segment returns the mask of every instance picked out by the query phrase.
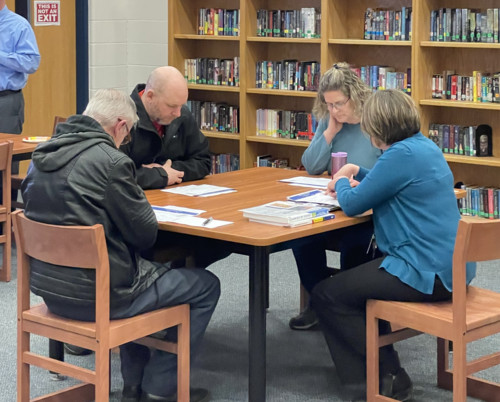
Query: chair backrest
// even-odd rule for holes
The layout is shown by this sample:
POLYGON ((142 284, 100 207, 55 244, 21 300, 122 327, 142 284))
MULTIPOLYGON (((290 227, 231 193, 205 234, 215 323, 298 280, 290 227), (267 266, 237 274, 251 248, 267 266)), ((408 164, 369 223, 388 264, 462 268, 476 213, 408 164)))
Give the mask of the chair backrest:
POLYGON ((67 119, 65 117, 59 116, 55 116, 54 119, 53 130, 53 134, 55 133, 57 125, 60 123, 65 122, 67 119))
POLYGON ((467 292, 466 281, 466 262, 486 261, 500 259, 500 248, 497 241, 500 237, 500 220, 488 220, 483 218, 463 216, 459 222, 453 256, 453 322, 459 327, 465 329, 466 297, 467 292))
POLYGON ((2 206, 7 208, 7 212, 10 212, 11 202, 11 166, 13 150, 13 141, 0 142, 0 168, 2 188, 2 198, 1 202, 2 206))
POLYGON ((103 225, 98 224, 91 226, 64 226, 47 224, 31 220, 24 215, 23 211, 18 210, 13 215, 13 222, 18 253, 18 298, 21 294, 19 309, 24 311, 30 308, 29 301, 29 257, 45 262, 66 267, 96 269, 96 321, 98 325, 100 316, 103 320, 102 324, 109 323, 109 261, 103 225))

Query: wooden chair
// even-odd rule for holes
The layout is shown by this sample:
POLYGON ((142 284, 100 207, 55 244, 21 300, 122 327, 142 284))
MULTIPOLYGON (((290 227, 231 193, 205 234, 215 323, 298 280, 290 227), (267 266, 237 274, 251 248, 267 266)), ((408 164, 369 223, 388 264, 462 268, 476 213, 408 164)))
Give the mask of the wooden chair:
POLYGON ((0 244, 3 244, 3 248, 2 265, 0 271, 0 281, 8 282, 11 278, 11 241, 12 237, 11 228, 11 182, 10 182, 13 145, 13 141, 8 141, 0 143, 0 169, 2 188, 2 195, 0 207, 0 223, 2 230, 0 237, 0 244))
POLYGON ((90 227, 78 226, 59 226, 40 223, 27 219, 22 211, 16 211, 13 215, 13 220, 18 252, 18 349, 17 402, 26 402, 30 400, 30 364, 78 379, 84 383, 35 399, 39 401, 109 401, 109 391, 110 349, 131 341, 178 354, 178 401, 189 401, 190 352, 189 305, 185 304, 158 310, 125 319, 109 320, 110 299, 109 292, 109 262, 104 231, 102 225, 95 225, 90 227), (96 274, 96 322, 85 322, 64 318, 51 313, 43 303, 35 306, 30 306, 30 258, 62 266, 89 269, 94 269, 96 274), (30 338, 31 334, 66 342, 95 351, 95 370, 91 370, 40 355, 30 350, 30 338), (146 336, 173 326, 178 326, 178 343, 174 344, 146 336))
POLYGON ((453 257, 453 300, 449 302, 421 303, 369 300, 367 304, 367 401, 389 401, 394 399, 379 396, 379 347, 422 333, 430 334, 438 338, 438 386, 453 390, 453 402, 466 402, 467 394, 485 401, 500 401, 500 384, 480 379, 471 375, 490 367, 500 364, 500 351, 468 361, 466 357, 467 344, 471 342, 500 332, 500 293, 472 286, 466 286, 466 274, 465 265, 467 261, 486 261, 500 258, 500 248, 497 243, 500 236, 500 221, 469 217, 463 217, 459 223, 453 257), (401 329, 384 336, 378 335, 378 320, 388 321, 401 329), (453 342, 453 369, 449 364, 449 341, 453 342))
MULTIPOLYGON (((13 190, 18 190, 18 192, 21 188, 22 181, 23 181, 25 177, 25 173, 22 173, 18 174, 12 174, 11 177, 11 185, 13 190)), ((66 118, 59 116, 55 116, 54 119, 53 129, 52 134, 54 134, 56 129, 57 124, 61 123, 66 121, 66 118)), ((22 201, 14 200, 12 202, 12 207, 15 208, 20 209, 24 209, 24 204, 22 201)))

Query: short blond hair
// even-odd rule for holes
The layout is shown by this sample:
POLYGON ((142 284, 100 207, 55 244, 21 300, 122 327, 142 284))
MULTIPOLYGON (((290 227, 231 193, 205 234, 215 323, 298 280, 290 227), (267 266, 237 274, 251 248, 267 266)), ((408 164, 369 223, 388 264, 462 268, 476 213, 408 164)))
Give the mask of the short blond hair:
POLYGON ((361 129, 371 137, 387 145, 403 140, 412 136, 420 131, 420 115, 412 98, 408 95, 399 90, 391 89, 375 91, 366 101, 362 112, 361 121, 361 129))
POLYGON ((313 108, 313 113, 318 119, 322 119, 328 115, 328 109, 325 102, 324 93, 332 91, 341 91, 348 99, 352 100, 354 107, 354 114, 360 118, 365 100, 369 97, 372 92, 371 88, 362 81, 350 67, 348 63, 342 62, 333 64, 333 66, 323 74, 320 80, 316 98, 313 108))

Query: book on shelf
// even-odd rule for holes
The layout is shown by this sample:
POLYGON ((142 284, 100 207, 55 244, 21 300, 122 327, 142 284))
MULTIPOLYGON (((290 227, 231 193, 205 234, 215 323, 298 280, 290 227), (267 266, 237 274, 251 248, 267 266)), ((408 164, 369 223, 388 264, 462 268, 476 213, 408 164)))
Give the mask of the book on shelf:
MULTIPOLYGON (((443 153, 455 154, 467 156, 491 156, 492 145, 491 142, 491 135, 488 135, 488 152, 478 155, 477 150, 479 147, 479 139, 476 134, 477 128, 479 126, 466 126, 447 124, 429 123, 428 137, 441 149, 443 153)), ((483 149, 484 147, 484 137, 483 139, 483 149)))
POLYGON ((367 8, 364 13, 364 31, 363 38, 366 40, 411 40, 411 25, 412 11, 411 7, 403 7, 399 10, 392 10, 367 8))
POLYGON ((466 191, 466 196, 459 200, 459 208, 461 215, 481 217, 487 219, 499 219, 500 217, 499 213, 500 209, 499 201, 500 189, 493 187, 488 187, 458 183, 460 184, 460 188, 466 191))
POLYGON ((492 8, 477 10, 462 8, 439 8, 441 9, 431 10, 430 17, 430 41, 437 41, 473 42, 492 43, 499 43, 498 33, 499 15, 499 8, 492 8))
POLYGON ((314 218, 328 215, 329 211, 329 207, 319 206, 315 204, 297 203, 290 201, 276 201, 249 208, 242 209, 243 215, 251 221, 282 226, 292 227, 299 226, 311 223, 314 218))

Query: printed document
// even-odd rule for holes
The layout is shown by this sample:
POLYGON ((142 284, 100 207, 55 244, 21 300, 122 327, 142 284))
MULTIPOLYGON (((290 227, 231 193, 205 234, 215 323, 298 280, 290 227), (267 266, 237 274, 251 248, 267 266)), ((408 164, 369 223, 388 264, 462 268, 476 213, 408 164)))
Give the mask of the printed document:
POLYGON ((200 197, 207 197, 235 192, 237 191, 231 188, 225 187, 206 184, 196 185, 191 185, 177 187, 174 187, 161 190, 161 191, 189 196, 200 197))
POLYGON ((214 228, 232 223, 234 222, 212 219, 206 224, 207 218, 199 217, 200 214, 206 212, 205 210, 199 210, 169 205, 167 206, 152 206, 154 212, 158 221, 161 222, 170 222, 193 226, 209 228, 214 228))
POLYGON ((279 181, 284 182, 297 186, 310 187, 326 189, 328 184, 332 180, 329 178, 320 178, 314 177, 303 176, 299 177, 295 177, 281 180, 279 181))
POLYGON ((325 194, 324 190, 317 189, 293 195, 287 197, 288 200, 296 202, 304 202, 330 206, 340 208, 340 205, 337 199, 334 198, 329 195, 325 194))

